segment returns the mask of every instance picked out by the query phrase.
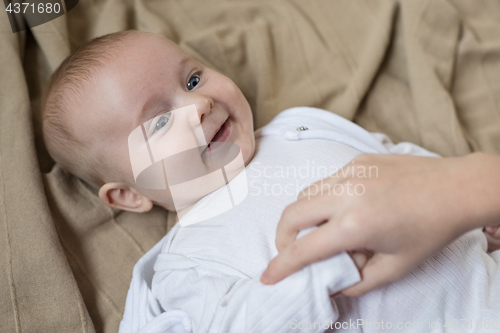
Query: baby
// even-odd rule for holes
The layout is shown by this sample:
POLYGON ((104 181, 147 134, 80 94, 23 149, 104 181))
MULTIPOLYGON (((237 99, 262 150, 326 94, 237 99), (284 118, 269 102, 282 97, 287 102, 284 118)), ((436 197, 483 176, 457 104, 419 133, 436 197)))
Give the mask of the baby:
MULTIPOLYGON (((427 156, 436 156, 412 144, 394 145, 383 135, 372 135, 350 122, 326 111, 310 108, 294 108, 281 113, 268 125, 254 133, 251 109, 239 88, 228 78, 202 65, 185 54, 175 43, 154 34, 130 31, 104 36, 85 45, 64 61, 51 80, 43 110, 43 130, 46 146, 57 163, 99 190, 99 198, 109 206, 135 212, 146 212, 155 204, 170 210, 181 209, 185 218, 206 213, 220 201, 221 189, 216 189, 196 202, 178 208, 168 185, 162 190, 138 186, 130 149, 130 136, 138 127, 150 141, 153 135, 166 135, 175 125, 170 112, 192 105, 201 129, 206 146, 200 149, 202 155, 210 150, 207 143, 224 142, 237 146, 250 180, 250 190, 244 201, 223 213, 187 227, 175 226, 169 234, 140 260, 135 269, 120 330, 124 332, 146 331, 201 332, 207 331, 238 332, 254 331, 287 332, 300 322, 323 322, 309 331, 324 331, 325 320, 334 322, 341 315, 329 296, 359 281, 359 270, 367 260, 361 255, 343 253, 308 267, 273 286, 261 285, 259 278, 270 259, 277 254, 274 242, 276 225, 284 208, 295 200, 300 189, 333 173, 346 165, 360 153, 394 153, 403 152, 427 156), (320 170, 330 166, 329 173, 307 170, 303 177, 293 173, 279 173, 279 166, 292 166, 296 172, 310 163, 320 170), (271 192, 281 186, 281 192, 271 192)), ((457 246, 462 249, 486 247, 484 235, 473 234, 474 241, 457 246)), ((174 151, 183 144, 183 138, 174 136, 166 145, 174 151)), ((481 267, 498 276, 498 268, 489 261, 481 267)), ((244 173, 240 172, 225 180, 230 184, 240 179, 244 173)), ((481 280, 478 289, 489 283, 481 280)), ((439 295, 437 285, 432 292, 439 295)), ((495 230, 488 230, 493 238, 495 230)))

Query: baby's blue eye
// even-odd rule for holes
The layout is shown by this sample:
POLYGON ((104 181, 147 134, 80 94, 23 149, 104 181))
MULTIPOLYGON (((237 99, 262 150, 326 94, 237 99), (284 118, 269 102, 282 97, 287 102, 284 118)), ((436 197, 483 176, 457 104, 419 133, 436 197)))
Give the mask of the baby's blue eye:
POLYGON ((200 81, 200 77, 197 75, 193 75, 188 81, 187 86, 188 90, 192 90, 200 81))
POLYGON ((164 127, 168 122, 171 116, 171 113, 167 113, 167 114, 161 116, 157 123, 155 127, 155 131, 157 131, 164 127))

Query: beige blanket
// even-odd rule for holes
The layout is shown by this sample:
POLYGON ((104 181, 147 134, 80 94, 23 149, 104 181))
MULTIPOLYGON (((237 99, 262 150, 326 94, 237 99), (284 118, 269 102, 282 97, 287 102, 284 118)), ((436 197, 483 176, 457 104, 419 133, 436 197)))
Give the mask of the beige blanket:
POLYGON ((167 232, 173 221, 171 214, 156 208, 148 214, 136 214, 116 211, 104 206, 95 195, 95 191, 54 165, 46 151, 40 133, 40 104, 49 76, 72 50, 90 38, 125 29, 151 31, 171 38, 197 59, 231 77, 240 87, 252 106, 256 127, 260 127, 285 108, 302 105, 324 108, 356 122, 370 131, 384 132, 395 142, 410 141, 446 156, 461 155, 477 150, 495 154, 500 153, 500 2, 496 0, 414 0, 390 1, 361 0, 233 1, 179 0, 162 1, 148 0, 83 0, 68 13, 50 22, 20 33, 12 34, 5 11, 0 14, 0 332, 117 332, 134 263, 167 232))

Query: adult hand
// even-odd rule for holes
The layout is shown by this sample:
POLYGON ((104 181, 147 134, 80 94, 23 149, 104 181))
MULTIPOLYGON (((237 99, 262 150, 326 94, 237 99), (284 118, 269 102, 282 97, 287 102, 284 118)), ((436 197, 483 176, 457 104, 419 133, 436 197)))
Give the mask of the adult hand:
POLYGON ((272 260, 261 278, 262 283, 272 284, 314 262, 326 259, 343 251, 362 251, 367 249, 376 252, 361 270, 362 281, 342 291, 346 296, 360 296, 387 283, 401 278, 418 264, 462 234, 477 227, 496 224, 499 214, 498 207, 500 158, 480 153, 475 153, 464 157, 446 158, 421 157, 404 155, 388 155, 366 154, 359 155, 334 176, 319 181, 301 192, 297 201, 285 208, 278 226, 276 242, 279 255, 272 260), (296 240, 298 232, 314 225, 319 228, 296 240))

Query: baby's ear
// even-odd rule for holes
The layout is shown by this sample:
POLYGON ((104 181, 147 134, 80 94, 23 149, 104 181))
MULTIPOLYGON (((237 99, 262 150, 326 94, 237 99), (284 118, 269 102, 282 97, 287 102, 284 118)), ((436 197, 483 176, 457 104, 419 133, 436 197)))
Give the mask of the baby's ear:
POLYGON ((151 210, 153 204, 152 201, 141 194, 134 189, 123 183, 107 183, 101 187, 99 191, 99 197, 105 204, 111 207, 134 212, 146 212, 151 210))

